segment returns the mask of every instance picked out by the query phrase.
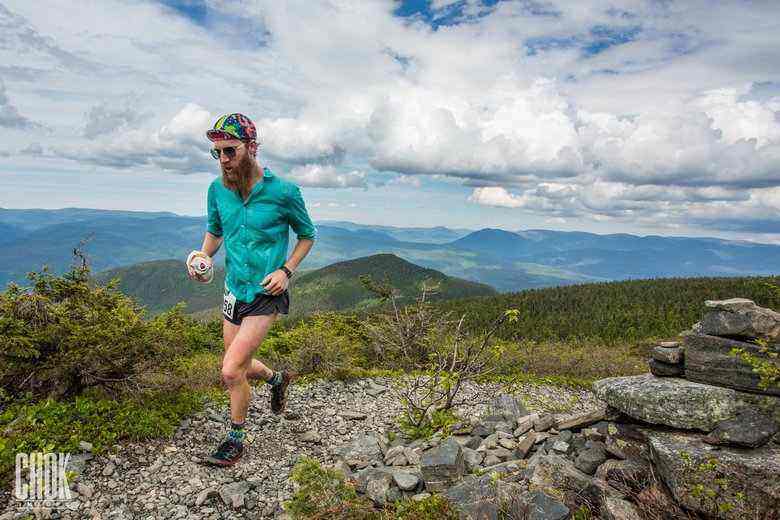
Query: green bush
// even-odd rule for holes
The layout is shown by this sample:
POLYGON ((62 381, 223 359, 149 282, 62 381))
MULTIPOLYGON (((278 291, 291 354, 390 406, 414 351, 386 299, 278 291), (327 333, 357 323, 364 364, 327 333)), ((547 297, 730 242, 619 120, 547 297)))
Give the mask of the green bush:
POLYGON ((145 319, 144 310, 116 289, 115 281, 101 287, 92 280, 85 262, 62 276, 50 275, 45 268, 42 273, 29 273, 31 286, 28 290, 12 284, 0 297, 0 478, 8 478, 17 452, 50 451, 77 452, 79 441, 89 441, 98 453, 123 440, 140 440, 171 436, 183 417, 201 409, 205 401, 225 401, 225 396, 220 387, 219 355, 222 351, 221 330, 211 324, 198 323, 182 313, 183 305, 178 305, 149 320, 145 319))
POLYGON ((293 496, 284 506, 286 511, 296 520, 323 520, 336 518, 348 520, 377 520, 381 518, 378 512, 374 510, 371 501, 364 497, 359 497, 353 486, 347 483, 343 474, 336 470, 323 468, 316 460, 303 456, 294 467, 291 477, 297 488, 293 496))
POLYGON ((181 304, 149 321, 144 321, 144 310, 131 299, 117 290, 115 281, 103 287, 90 282, 88 266, 75 267, 63 276, 53 276, 46 271, 28 274, 32 286, 29 291, 12 284, 0 297, 0 387, 7 399, 29 392, 36 398, 51 397, 66 398, 78 395, 95 386, 111 396, 117 396, 123 391, 139 392, 156 389, 166 384, 166 374, 179 356, 193 352, 214 348, 215 335, 208 325, 198 324, 183 315, 181 304))
POLYGON ((257 352, 259 358, 293 368, 303 375, 313 374, 340 379, 348 378, 355 374, 355 368, 370 368, 366 356, 364 336, 359 324, 351 316, 334 313, 315 314, 308 320, 299 322, 292 328, 280 331, 264 340, 257 352))
POLYGON ((397 421, 400 430, 410 439, 427 439, 439 431, 445 437, 449 435, 451 426, 460 421, 450 408, 445 410, 433 410, 425 420, 415 417, 409 418, 408 414, 402 414, 397 421))
POLYGON ((328 520, 332 519, 359 520, 456 520, 459 516, 444 498, 435 495, 421 501, 402 500, 383 509, 376 509, 367 497, 358 495, 354 487, 348 482, 340 471, 323 468, 317 460, 302 456, 293 469, 291 478, 297 488, 292 498, 284 504, 285 511, 295 520, 328 520))
POLYGON ((400 520, 457 520, 459 515, 446 500, 439 495, 433 495, 421 501, 406 500, 397 503, 393 518, 400 520))
POLYGON ((21 452, 80 452, 79 441, 87 441, 92 444, 96 453, 104 452, 117 442, 127 440, 132 441, 171 436, 178 426, 182 418, 201 409, 205 400, 217 397, 204 392, 189 392, 173 393, 160 393, 140 395, 120 401, 105 399, 92 395, 84 395, 62 401, 47 399, 36 402, 19 400, 9 405, 0 415, 0 480, 5 481, 13 471, 15 454, 21 452))

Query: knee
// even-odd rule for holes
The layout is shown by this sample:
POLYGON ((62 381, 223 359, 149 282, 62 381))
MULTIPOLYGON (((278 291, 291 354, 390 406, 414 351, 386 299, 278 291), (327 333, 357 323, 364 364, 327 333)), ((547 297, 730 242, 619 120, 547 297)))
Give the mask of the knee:
POLYGON ((223 366, 222 371, 222 379, 227 386, 231 387, 239 384, 246 379, 246 371, 240 367, 232 366, 223 366))

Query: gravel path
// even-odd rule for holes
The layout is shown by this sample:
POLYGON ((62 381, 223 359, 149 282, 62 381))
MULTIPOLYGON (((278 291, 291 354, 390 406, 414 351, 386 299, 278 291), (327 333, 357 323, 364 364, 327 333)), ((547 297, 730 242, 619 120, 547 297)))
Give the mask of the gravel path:
MULTIPOLYGON (((288 475, 299 456, 308 455, 328 464, 335 462, 333 452, 357 433, 371 432, 382 433, 390 429, 401 408, 386 387, 389 381, 382 379, 366 379, 347 384, 336 381, 323 381, 291 387, 286 416, 273 416, 269 411, 269 393, 267 385, 252 387, 253 396, 248 417, 248 449, 240 463, 230 468, 216 468, 203 465, 198 461, 216 447, 226 433, 228 414, 227 406, 217 409, 210 408, 184 421, 172 440, 122 444, 121 450, 114 455, 92 458, 76 481, 74 499, 65 506, 38 509, 36 516, 42 518, 133 519, 202 519, 273 518, 281 515, 281 502, 291 497, 292 487, 288 475)), ((529 385, 517 392, 531 408, 571 408, 572 412, 595 408, 598 402, 590 392, 529 385)), ((467 385, 464 390, 472 402, 485 401, 501 390, 499 384, 467 385)), ((6 494, 4 512, 0 514, 0 520, 23 518, 27 515, 17 502, 9 502, 6 494)), ((472 417, 484 412, 484 405, 474 405, 458 411, 464 417, 472 417)))

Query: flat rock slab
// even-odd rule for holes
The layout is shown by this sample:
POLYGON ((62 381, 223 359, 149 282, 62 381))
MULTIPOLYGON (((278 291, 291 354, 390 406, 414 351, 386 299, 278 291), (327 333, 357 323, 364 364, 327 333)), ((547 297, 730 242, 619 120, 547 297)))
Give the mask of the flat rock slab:
POLYGON ((674 432, 660 432, 649 429, 645 431, 651 451, 651 457, 662 478, 673 494, 676 500, 687 508, 727 520, 745 520, 749 518, 761 518, 780 509, 780 446, 769 445, 753 450, 726 448, 715 449, 703 442, 703 436, 698 434, 674 432), (700 485, 717 492, 717 503, 731 503, 734 507, 729 511, 717 510, 715 501, 697 498, 691 490, 700 485), (696 470, 702 465, 714 461, 714 470, 696 470), (718 481, 727 483, 722 486, 718 481))
POLYGON ((591 411, 583 412, 574 415, 557 419, 555 427, 558 431, 564 430, 581 428, 605 419, 606 415, 606 408, 599 408, 591 411))
POLYGON ((709 300, 704 303, 708 311, 699 323, 699 331, 704 334, 722 336, 736 336, 746 338, 758 338, 766 340, 771 343, 777 343, 780 338, 780 313, 767 308, 759 307, 751 300, 740 298, 734 298, 726 300, 709 300))
MULTIPOLYGON (((688 380, 723 386, 740 390, 771 395, 780 395, 780 387, 771 387, 764 389, 759 387, 760 375, 754 372, 752 367, 730 353, 733 348, 739 348, 760 358, 768 357, 759 351, 760 347, 756 344, 705 334, 689 334, 684 337, 685 347, 685 376, 688 380)), ((774 346, 774 351, 780 351, 780 347, 774 346)))
POLYGON ((709 435, 705 440, 709 443, 731 445, 739 447, 756 448, 766 444, 777 433, 780 428, 776 422, 767 415, 755 409, 745 408, 734 419, 730 419, 720 423, 709 435))
POLYGON ((682 362, 684 356, 682 347, 672 347, 672 348, 660 346, 655 346, 651 352, 651 357, 656 360, 664 363, 673 364, 677 364, 682 362))
POLYGON ((593 383, 593 388, 597 396, 622 412, 634 418, 650 423, 685 429, 694 429, 709 432, 719 423, 736 416, 738 404, 737 394, 734 390, 675 378, 659 378, 651 374, 637 376, 606 378, 593 383))
POLYGON ((647 361, 652 374, 659 377, 676 377, 684 375, 684 366, 681 364, 672 364, 659 361, 652 358, 647 361))

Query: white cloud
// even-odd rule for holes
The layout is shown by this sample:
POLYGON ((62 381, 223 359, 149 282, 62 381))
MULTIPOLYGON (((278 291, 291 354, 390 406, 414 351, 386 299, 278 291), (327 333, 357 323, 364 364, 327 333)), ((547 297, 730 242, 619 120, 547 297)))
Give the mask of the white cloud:
POLYGON ((298 166, 291 169, 289 173, 286 177, 301 186, 309 187, 328 188, 366 187, 366 177, 365 173, 354 170, 346 173, 340 172, 333 165, 306 164, 308 165, 298 166))
POLYGON ((416 176, 406 175, 398 175, 398 176, 390 180, 388 184, 405 185, 411 186, 415 188, 420 188, 421 184, 420 178, 416 176))
POLYGON ((12 104, 7 94, 4 82, 0 78, 0 127, 15 129, 33 129, 41 126, 20 114, 16 107, 12 104))
POLYGON ((483 187, 481 188, 476 188, 468 200, 475 203, 488 206, 517 208, 524 206, 524 201, 520 198, 510 193, 503 187, 483 187))
POLYGON ((780 181, 780 36, 769 21, 780 17, 780 4, 697 0, 676 3, 633 0, 502 2, 488 8, 475 1, 435 0, 431 6, 439 17, 460 9, 469 22, 432 29, 419 18, 412 22, 394 17, 395 1, 290 0, 283 6, 270 0, 209 0, 206 5, 212 21, 205 27, 152 1, 81 3, 46 0, 33 3, 13 0, 0 7, 0 59, 0 72, 0 137, 31 153, 41 140, 34 129, 19 122, 43 121, 54 132, 37 158, 54 166, 69 158, 71 167, 158 170, 177 173, 216 171, 203 133, 217 115, 240 110, 256 120, 262 141, 261 156, 302 185, 336 189, 368 186, 372 167, 403 188, 418 188, 420 175, 430 175, 432 185, 452 189, 461 182, 474 189, 472 203, 512 207, 552 218, 635 219, 667 226, 734 211, 733 218, 773 219, 773 189, 780 181), (224 16, 238 17, 244 42, 263 42, 255 47, 232 40, 224 16), (634 39, 590 56, 588 47, 627 35, 634 39), (754 97, 759 84, 775 95, 754 97))
POLYGON ((217 170, 209 153, 205 140, 205 132, 211 127, 214 118, 207 110, 193 103, 189 103, 171 117, 170 120, 158 127, 147 125, 141 128, 132 128, 124 127, 120 130, 106 134, 100 134, 94 139, 70 145, 51 147, 50 154, 56 157, 112 168, 154 168, 173 173, 189 174, 217 170))

